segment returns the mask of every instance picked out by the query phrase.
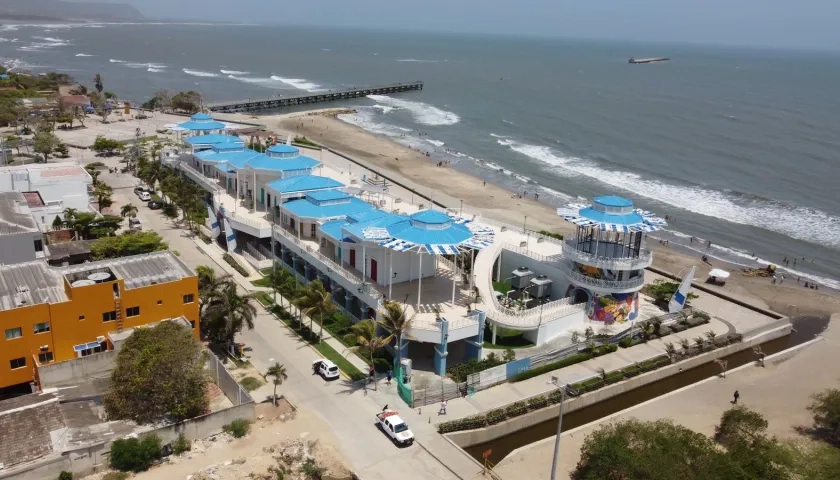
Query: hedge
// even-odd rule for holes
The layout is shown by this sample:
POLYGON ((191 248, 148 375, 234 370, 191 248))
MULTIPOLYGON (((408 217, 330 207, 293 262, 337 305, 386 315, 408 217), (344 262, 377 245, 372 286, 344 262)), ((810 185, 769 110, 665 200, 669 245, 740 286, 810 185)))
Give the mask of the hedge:
POLYGON ((519 382, 546 373, 594 358, 588 353, 579 353, 554 362, 553 362, 519 373, 510 380, 512 382, 519 382))
POLYGON ((223 253, 223 260, 233 267, 236 271, 245 277, 250 276, 250 272, 237 261, 233 256, 228 253, 223 253))

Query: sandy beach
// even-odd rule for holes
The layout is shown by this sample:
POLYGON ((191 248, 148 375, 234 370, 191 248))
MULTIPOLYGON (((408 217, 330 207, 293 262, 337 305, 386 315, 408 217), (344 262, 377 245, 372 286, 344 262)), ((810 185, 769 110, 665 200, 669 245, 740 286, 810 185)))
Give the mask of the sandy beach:
MULTIPOLYGON (((219 114, 218 118, 265 124, 269 130, 284 134, 301 135, 355 159, 373 171, 379 172, 450 208, 461 208, 461 201, 465 210, 481 212, 482 216, 513 225, 524 225, 533 230, 547 230, 567 235, 573 232, 573 226, 558 216, 555 207, 527 198, 520 198, 513 192, 448 166, 439 167, 422 153, 339 120, 333 116, 348 109, 321 109, 287 114, 255 116, 244 114, 219 114)), ((827 315, 840 311, 840 293, 825 289, 820 290, 806 289, 793 278, 786 278, 783 284, 773 284, 770 278, 747 277, 740 274, 739 268, 710 258, 711 264, 703 263, 698 255, 693 255, 662 245, 652 239, 646 244, 654 253, 654 267, 675 274, 685 273, 692 265, 697 266, 696 280, 705 279, 712 268, 721 268, 731 271, 732 275, 724 287, 716 287, 729 294, 772 309, 786 315, 827 315)))

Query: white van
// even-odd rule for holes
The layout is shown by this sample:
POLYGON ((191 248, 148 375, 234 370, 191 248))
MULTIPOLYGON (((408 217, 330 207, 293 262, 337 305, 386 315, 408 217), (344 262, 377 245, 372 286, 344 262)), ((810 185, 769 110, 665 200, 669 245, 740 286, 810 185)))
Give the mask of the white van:
POLYGON ((139 197, 141 201, 145 201, 146 202, 151 201, 151 195, 147 192, 143 191, 138 193, 138 197, 139 197))

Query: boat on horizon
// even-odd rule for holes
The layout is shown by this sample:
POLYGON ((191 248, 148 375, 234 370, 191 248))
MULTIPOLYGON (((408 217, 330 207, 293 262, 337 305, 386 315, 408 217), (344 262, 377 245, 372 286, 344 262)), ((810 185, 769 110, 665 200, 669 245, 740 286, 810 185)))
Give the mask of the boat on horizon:
POLYGON ((665 62, 671 60, 666 57, 657 57, 643 58, 637 59, 634 57, 630 57, 628 63, 633 64, 643 64, 659 62, 665 62))

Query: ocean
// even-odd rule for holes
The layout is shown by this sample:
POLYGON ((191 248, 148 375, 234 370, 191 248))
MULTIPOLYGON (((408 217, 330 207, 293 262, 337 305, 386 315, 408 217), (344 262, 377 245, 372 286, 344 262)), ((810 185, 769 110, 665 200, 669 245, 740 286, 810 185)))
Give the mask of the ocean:
POLYGON ((57 68, 91 84, 94 73, 102 73, 105 88, 140 103, 159 89, 200 91, 207 101, 264 97, 353 86, 424 80, 425 90, 319 106, 356 106, 358 113, 341 119, 431 154, 431 161, 450 159, 454 167, 558 205, 609 193, 628 196, 640 207, 670 216, 671 224, 661 238, 743 266, 797 258, 797 266, 784 267, 790 274, 840 289, 840 195, 836 186, 840 145, 840 54, 822 52, 776 51, 736 47, 585 41, 561 39, 242 25, 101 25, 20 25, 0 27, 0 57, 5 65, 37 71, 57 68), (667 56, 669 63, 628 65, 628 57, 667 56))

